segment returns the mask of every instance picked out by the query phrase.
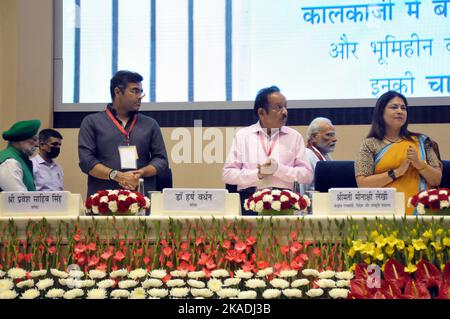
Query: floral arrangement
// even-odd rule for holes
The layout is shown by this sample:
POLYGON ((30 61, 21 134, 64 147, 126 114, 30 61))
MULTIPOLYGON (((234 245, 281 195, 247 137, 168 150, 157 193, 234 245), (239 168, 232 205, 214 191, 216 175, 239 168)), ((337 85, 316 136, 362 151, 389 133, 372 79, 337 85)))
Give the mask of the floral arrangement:
POLYGON ((436 189, 432 189, 421 192, 408 199, 408 207, 416 207, 418 214, 423 215, 425 214, 430 215, 450 215, 450 208, 449 210, 450 203, 450 189, 446 188, 440 188, 436 189))
POLYGON ((150 202, 149 198, 136 191, 122 190, 101 190, 88 197, 85 204, 87 210, 96 215, 100 214, 103 215, 109 215, 113 214, 120 215, 136 215, 139 211, 147 209, 150 207, 150 202))
POLYGON ((286 189, 287 190, 269 189, 263 189, 256 192, 244 201, 244 208, 247 210, 253 211, 261 215, 290 215, 294 214, 294 211, 305 211, 311 204, 308 196, 299 194, 286 189))

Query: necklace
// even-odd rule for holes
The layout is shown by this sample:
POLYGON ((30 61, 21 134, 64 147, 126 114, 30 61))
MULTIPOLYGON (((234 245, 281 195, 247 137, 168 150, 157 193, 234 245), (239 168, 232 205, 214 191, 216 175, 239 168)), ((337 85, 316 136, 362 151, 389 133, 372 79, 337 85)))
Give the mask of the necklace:
POLYGON ((400 137, 395 140, 392 140, 388 138, 385 136, 384 135, 384 139, 385 139, 391 143, 396 143, 401 141, 403 139, 400 137))

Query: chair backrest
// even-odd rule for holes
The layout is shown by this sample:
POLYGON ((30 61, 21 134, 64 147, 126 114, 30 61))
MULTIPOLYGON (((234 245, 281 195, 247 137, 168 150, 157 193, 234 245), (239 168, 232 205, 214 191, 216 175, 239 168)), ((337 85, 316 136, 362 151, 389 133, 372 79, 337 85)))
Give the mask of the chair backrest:
POLYGON ((239 192, 237 190, 237 185, 231 184, 225 184, 225 188, 227 189, 229 193, 235 193, 239 192))
POLYGON ((450 188, 450 161, 446 160, 443 160, 442 162, 443 166, 442 179, 440 185, 440 187, 450 188))
POLYGON ((156 189, 157 191, 161 191, 165 188, 173 188, 173 181, 171 168, 167 168, 167 169, 159 173, 158 174, 156 177, 156 189))
POLYGON ((353 188, 357 187, 355 176, 354 161, 318 161, 315 168, 314 179, 315 190, 321 192, 327 192, 331 188, 353 188))

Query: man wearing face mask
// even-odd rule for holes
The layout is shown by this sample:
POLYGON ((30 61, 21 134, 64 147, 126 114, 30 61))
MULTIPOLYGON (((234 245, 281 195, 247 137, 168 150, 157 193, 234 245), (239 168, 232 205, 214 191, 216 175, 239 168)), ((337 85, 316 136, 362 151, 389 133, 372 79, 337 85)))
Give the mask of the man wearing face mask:
POLYGON ((63 191, 63 172, 62 167, 53 160, 58 156, 60 152, 61 142, 63 138, 61 134, 57 131, 52 129, 45 129, 40 131, 39 136, 39 153, 30 159, 33 163, 33 173, 37 192, 38 191, 63 191))
MULTIPOLYGON (((335 129, 332 123, 328 118, 319 117, 312 120, 307 130, 307 138, 306 157, 313 171, 314 171, 318 161, 328 161, 332 160, 330 155, 335 149, 336 143, 337 141, 335 129)), ((314 181, 310 184, 300 184, 300 191, 302 194, 308 191, 314 191, 314 181)))
POLYGON ((8 145, 4 150, 0 151, 0 191, 35 191, 36 189, 34 181, 32 163, 29 158, 37 149, 38 138, 37 133, 41 124, 39 120, 18 121, 8 130, 3 132, 2 136, 4 140, 8 141, 8 145))

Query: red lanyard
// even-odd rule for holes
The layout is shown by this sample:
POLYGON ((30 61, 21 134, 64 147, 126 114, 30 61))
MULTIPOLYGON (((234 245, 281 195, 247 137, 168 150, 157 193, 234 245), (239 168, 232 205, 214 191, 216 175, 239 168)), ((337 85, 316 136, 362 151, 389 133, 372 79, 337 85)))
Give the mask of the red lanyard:
POLYGON ((315 148, 314 146, 310 145, 306 146, 313 151, 313 152, 320 161, 326 161, 326 158, 322 155, 320 151, 315 148))
POLYGON ((277 141, 278 141, 279 135, 280 133, 273 139, 270 146, 268 150, 267 151, 266 145, 264 141, 263 134, 259 134, 262 132, 258 132, 260 142, 263 149, 267 157, 270 157, 271 154, 277 141))
POLYGON ((133 129, 136 123, 137 119, 137 115, 134 115, 134 117, 131 124, 128 133, 124 128, 117 120, 108 108, 105 111, 106 113, 116 126, 122 134, 126 137, 127 143, 129 146, 129 141, 131 132, 133 129))

